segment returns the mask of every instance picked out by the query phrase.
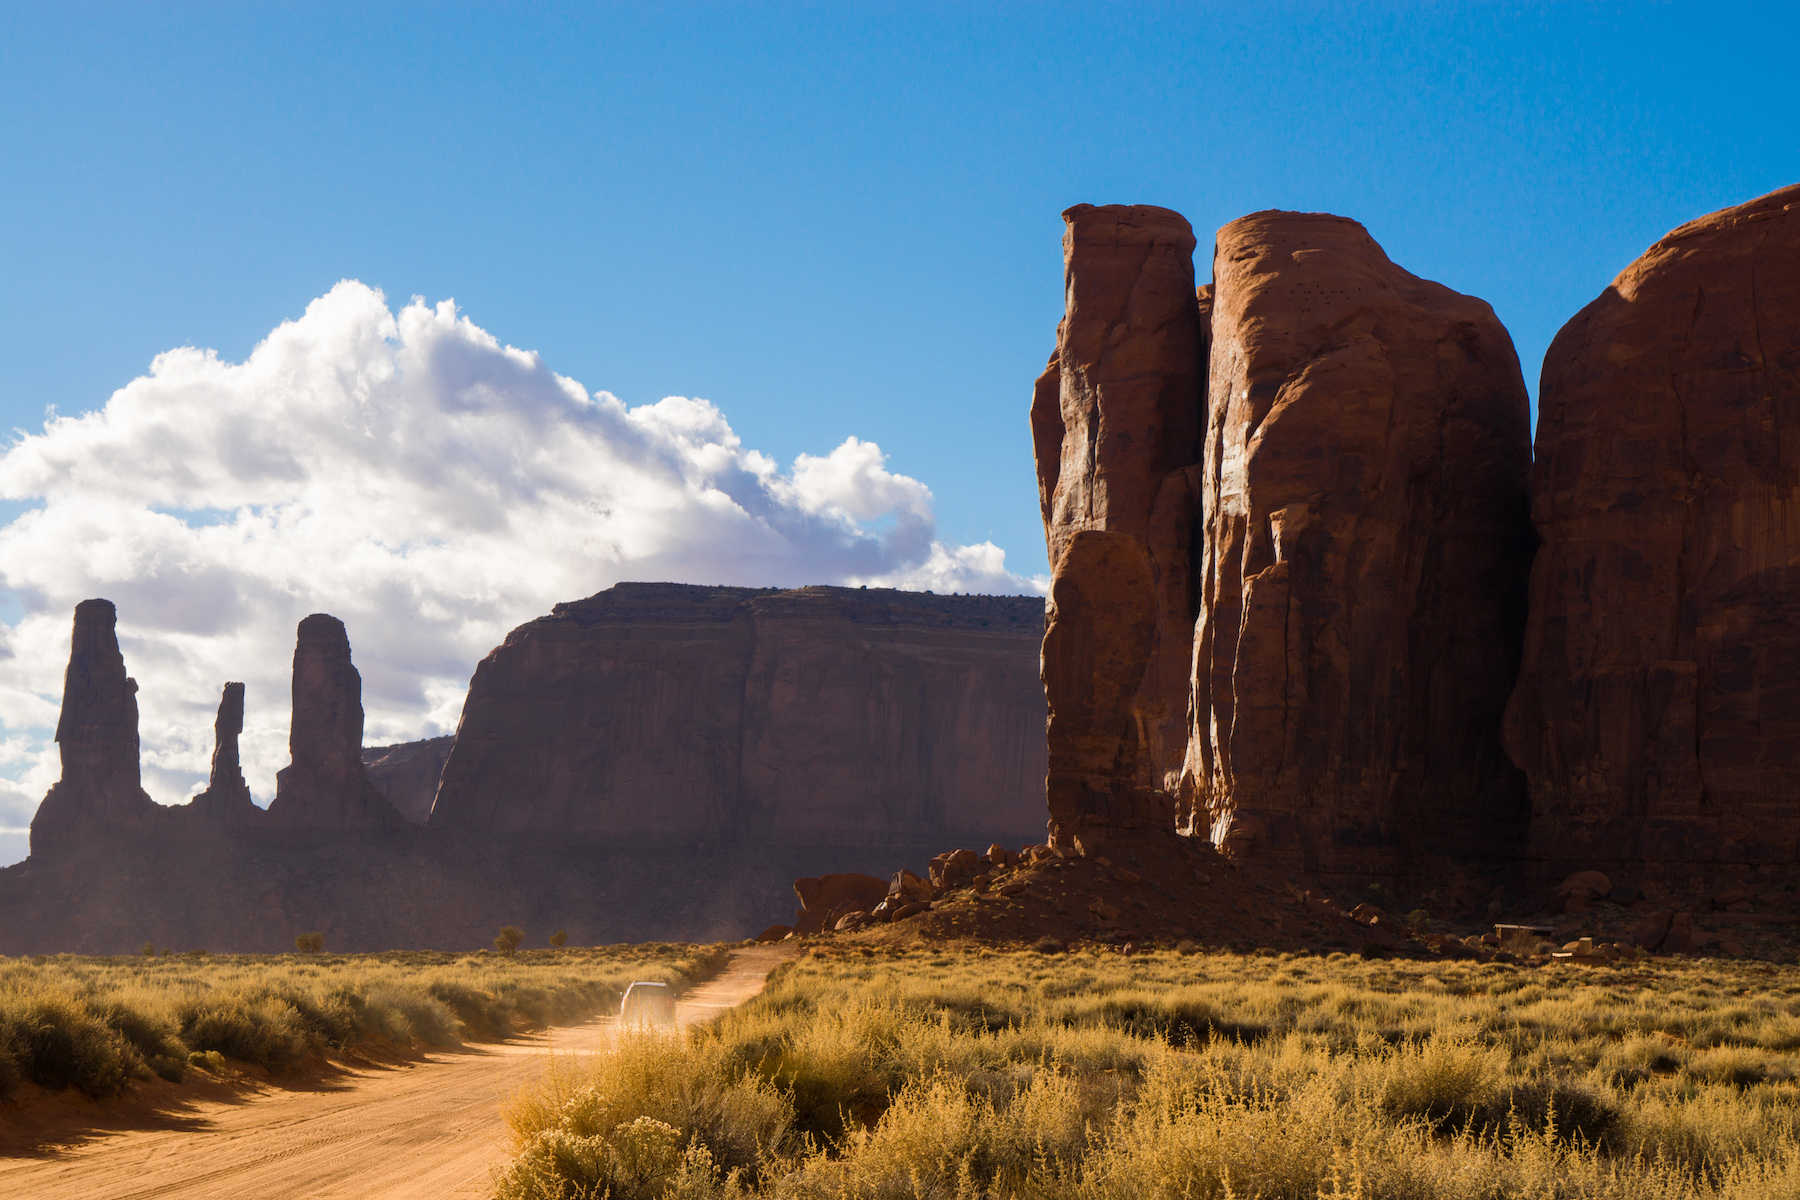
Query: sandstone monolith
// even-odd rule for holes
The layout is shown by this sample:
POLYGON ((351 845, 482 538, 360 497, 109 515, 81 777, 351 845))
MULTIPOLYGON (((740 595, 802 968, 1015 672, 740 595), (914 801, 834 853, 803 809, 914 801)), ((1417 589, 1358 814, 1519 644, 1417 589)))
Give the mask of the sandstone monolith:
POLYGON ((1186 743, 1189 651, 1193 618, 1190 545, 1197 504, 1199 438, 1203 423, 1206 297, 1195 297, 1192 228, 1178 213, 1152 206, 1076 206, 1064 212, 1065 311, 1050 364, 1035 386, 1030 421, 1053 584, 1042 670, 1049 708, 1047 793, 1053 842, 1065 845, 1082 824, 1167 823, 1172 817, 1167 796, 1179 777, 1186 743))
POLYGON ((1800 854, 1800 565, 1800 185, 1681 225, 1651 247, 1559 332, 1543 361, 1532 516, 1543 543, 1530 576, 1531 613, 1524 660, 1507 718, 1507 749, 1529 777, 1532 811, 1528 853, 1556 871, 1593 862, 1792 862, 1800 854))
POLYGON ((361 759, 363 723, 360 676, 353 664, 344 623, 326 614, 312 614, 299 623, 293 666, 290 765, 277 773, 277 792, 267 811, 271 822, 290 828, 322 831, 392 827, 402 824, 404 819, 367 779, 361 759))
POLYGON ((136 680, 128 677, 117 637, 115 605, 106 599, 89 599, 77 605, 74 616, 70 657, 66 671, 63 699, 56 735, 62 767, 61 779, 47 793, 31 823, 30 845, 33 855, 67 849, 83 840, 129 830, 139 830, 164 817, 164 812, 141 787, 136 680))
POLYGON ((1235 220, 1219 231, 1214 256, 1207 425, 1204 436, 1191 732, 1183 787, 1186 825, 1235 850, 1324 871, 1392 871, 1407 865, 1400 851, 1427 847, 1463 854, 1502 853, 1523 824, 1523 782, 1501 750, 1501 719, 1520 652, 1532 540, 1527 518, 1529 406, 1511 339, 1488 305, 1395 266, 1358 222, 1325 214, 1263 212, 1235 220))
POLYGON ((254 805, 241 769, 238 740, 243 730, 244 714, 244 683, 228 682, 224 686, 215 722, 215 747, 212 758, 208 787, 191 800, 191 811, 207 823, 232 824, 260 821, 265 813, 254 805))

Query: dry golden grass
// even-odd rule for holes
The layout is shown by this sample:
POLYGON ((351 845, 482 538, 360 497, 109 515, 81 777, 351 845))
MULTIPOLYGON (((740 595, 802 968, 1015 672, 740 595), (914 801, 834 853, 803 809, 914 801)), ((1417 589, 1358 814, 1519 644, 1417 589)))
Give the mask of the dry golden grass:
POLYGON ((1511 1197, 1800 1198, 1800 971, 1761 964, 1660 962, 1629 970, 1420 963, 1347 958, 1015 953, 989 950, 860 954, 829 950, 780 973, 756 1001, 681 1039, 629 1038, 618 1054, 563 1066, 508 1108, 516 1158, 496 1183, 501 1200, 535 1197, 1030 1198, 1430 1198, 1511 1197))
POLYGON ((178 1080, 190 1066, 217 1070, 226 1057, 271 1068, 364 1043, 405 1047, 503 1038, 522 1029, 581 1019, 615 1005, 633 979, 656 979, 679 984, 723 961, 721 949, 678 944, 532 951, 513 956, 419 952, 352 955, 234 955, 163 957, 48 957, 0 959, 0 1096, 27 1080, 49 1088, 73 1086, 95 1096, 108 1096, 151 1074, 178 1080))

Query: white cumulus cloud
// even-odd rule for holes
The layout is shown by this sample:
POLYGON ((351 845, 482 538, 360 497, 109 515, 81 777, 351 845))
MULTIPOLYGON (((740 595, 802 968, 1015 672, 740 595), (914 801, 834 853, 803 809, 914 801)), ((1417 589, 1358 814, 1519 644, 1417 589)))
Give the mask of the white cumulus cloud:
POLYGON ((146 786, 159 801, 178 803, 203 783, 219 689, 227 679, 247 683, 244 761, 254 794, 265 804, 286 756, 289 664, 296 621, 317 610, 345 620, 363 681, 370 744, 451 731, 472 666, 516 624, 625 579, 761 585, 844 583, 983 592, 1040 591, 1042 584, 1008 573, 999 547, 937 541, 930 489, 890 469, 878 445, 852 437, 824 455, 801 454, 789 471, 741 442, 711 402, 677 397, 634 408, 552 372, 535 354, 503 345, 445 303, 390 309, 379 291, 346 280, 274 332, 240 364, 191 347, 168 351, 94 413, 49 419, 41 433, 20 434, 0 458, 0 496, 30 506, 0 532, 0 863, 22 857, 29 815, 58 772, 53 733, 74 604, 92 596, 116 602, 126 663, 138 681, 146 786))

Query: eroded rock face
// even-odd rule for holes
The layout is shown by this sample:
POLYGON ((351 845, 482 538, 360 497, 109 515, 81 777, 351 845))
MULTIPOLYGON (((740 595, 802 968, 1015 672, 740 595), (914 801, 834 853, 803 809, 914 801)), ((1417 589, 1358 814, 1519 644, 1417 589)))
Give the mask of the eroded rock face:
POLYGON ((1520 649, 1532 539, 1526 520, 1529 405, 1510 338, 1486 303, 1413 276, 1391 262, 1359 223, 1326 214, 1265 212, 1228 223, 1217 238, 1201 506, 1199 593, 1184 820, 1222 845, 1319 870, 1396 870, 1400 846, 1430 845, 1457 853, 1501 852, 1523 816, 1522 783, 1501 752, 1501 718, 1520 649))
POLYGON ((233 824, 252 822, 262 819, 265 813, 254 805, 240 766, 238 739, 242 732, 244 719, 244 683, 228 682, 224 686, 215 724, 215 745, 207 789, 195 796, 191 804, 191 811, 206 821, 233 824))
POLYGON ((353 664, 344 623, 326 614, 312 614, 299 623, 293 673, 293 702, 290 741, 291 764, 277 773, 277 793, 267 812, 271 822, 295 829, 334 830, 397 826, 403 822, 398 811, 368 782, 361 759, 363 720, 360 677, 353 664))
POLYGON ((1179 778, 1186 742, 1193 599, 1190 546, 1197 505, 1199 442, 1204 404, 1205 296, 1195 301, 1192 228, 1179 214, 1155 206, 1077 206, 1064 212, 1065 313, 1049 365, 1034 389, 1031 417, 1041 505, 1052 571, 1052 603, 1043 654, 1043 676, 1049 707, 1049 801, 1053 839, 1066 842, 1078 825, 1168 820, 1168 793, 1179 778))
POLYGON ((1531 855, 1569 866, 1595 860, 1794 861, 1800 852, 1800 561, 1800 186, 1684 224, 1654 245, 1561 330, 1545 357, 1531 511, 1543 544, 1530 577, 1531 618, 1523 666, 1507 718, 1507 749, 1531 779, 1531 855))
POLYGON ((31 853, 52 852, 79 839, 147 826, 165 814, 141 787, 136 681, 128 677, 116 633, 116 609, 108 599, 89 599, 75 608, 70 658, 56 737, 62 765, 61 779, 48 791, 31 824, 31 853))
POLYGON ((785 591, 664 584, 622 584, 516 629, 477 667, 431 817, 431 826, 484 834, 523 833, 597 839, 661 839, 685 844, 743 842, 867 844, 990 833, 1010 840, 1043 828, 1044 706, 1036 671, 1043 602, 1029 597, 936 596, 879 589, 813 588, 785 591))

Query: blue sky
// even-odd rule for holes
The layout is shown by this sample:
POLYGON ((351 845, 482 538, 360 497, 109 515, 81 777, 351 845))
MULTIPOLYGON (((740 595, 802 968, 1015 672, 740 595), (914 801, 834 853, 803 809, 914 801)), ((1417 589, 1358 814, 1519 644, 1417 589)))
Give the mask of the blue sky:
POLYGON ((1060 313, 1060 209, 1078 202, 1150 202, 1181 210, 1201 234, 1201 277, 1212 231, 1234 216, 1261 208, 1324 209, 1360 219, 1402 266, 1491 301, 1516 338, 1529 382, 1555 329, 1656 236, 1685 219, 1800 179, 1793 6, 1557 5, 407 5, 73 5, 7 6, 0 34, 0 420, 39 429, 47 404, 66 414, 96 408, 168 347, 208 346, 232 361, 346 276, 384 290, 392 303, 447 299, 504 342, 538 351, 553 369, 637 405, 674 394, 713 400, 745 442, 784 463, 859 436, 934 491, 941 535, 959 542, 997 541, 1018 573, 1044 570, 1024 413, 1060 313))
POLYGON ((259 802, 286 758, 288 665, 297 618, 323 610, 345 619, 363 679, 370 745, 450 731, 473 664, 514 625, 624 578, 767 585, 833 582, 1017 591, 1046 570, 1025 415, 1061 310, 1060 211, 1074 203, 1149 202, 1181 210, 1198 230, 1203 280, 1215 229, 1259 208, 1326 210, 1360 219, 1402 266, 1492 302, 1517 342, 1530 386, 1553 333, 1666 229, 1800 179, 1795 6, 1332 4, 340 5, 313 3, 8 5, 0 13, 0 420, 19 434, 1 452, 0 625, 0 864, 23 856, 29 816, 60 768, 52 740, 74 602, 112 598, 139 692, 145 787, 176 803, 203 781, 220 682, 247 682, 243 762, 259 802))

